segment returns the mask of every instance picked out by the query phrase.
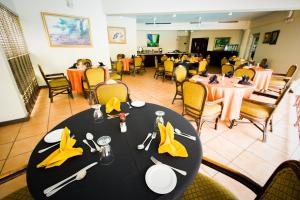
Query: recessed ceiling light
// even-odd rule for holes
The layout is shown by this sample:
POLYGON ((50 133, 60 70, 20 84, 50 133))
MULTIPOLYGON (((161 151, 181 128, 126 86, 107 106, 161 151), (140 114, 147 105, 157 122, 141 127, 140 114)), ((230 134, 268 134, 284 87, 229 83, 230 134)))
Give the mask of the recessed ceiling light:
POLYGON ((173 14, 172 17, 175 18, 176 16, 176 14, 173 14))
POLYGON ((231 15, 234 13, 230 12, 227 14, 231 16, 231 15))

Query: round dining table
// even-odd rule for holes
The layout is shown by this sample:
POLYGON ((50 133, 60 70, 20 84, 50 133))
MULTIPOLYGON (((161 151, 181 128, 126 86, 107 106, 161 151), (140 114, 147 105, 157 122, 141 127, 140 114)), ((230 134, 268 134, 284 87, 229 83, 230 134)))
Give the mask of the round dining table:
POLYGON ((221 116, 221 120, 228 120, 239 119, 240 115, 240 109, 242 104, 243 98, 249 98, 255 89, 255 85, 251 81, 249 85, 243 85, 238 83, 241 79, 237 77, 227 78, 226 76, 222 81, 222 76, 218 75, 218 79, 219 83, 215 84, 209 84, 209 77, 204 77, 196 75, 191 78, 192 81, 197 81, 201 82, 205 84, 207 88, 207 97, 208 101, 214 101, 223 98, 223 106, 221 116))
MULTIPOLYGON (((187 120, 177 113, 165 107, 153 104, 147 103, 143 107, 137 108, 133 107, 131 108, 123 102, 121 106, 122 112, 129 113, 126 120, 127 126, 127 133, 120 133, 120 122, 119 118, 107 119, 106 113, 102 123, 96 124, 93 118, 94 109, 89 109, 75 115, 65 120, 51 130, 67 127, 70 129, 71 135, 74 134, 76 141, 75 147, 79 147, 83 148, 83 155, 70 158, 60 166, 47 169, 35 167, 42 161, 56 148, 49 150, 43 153, 38 153, 39 150, 49 146, 43 139, 37 144, 32 153, 29 160, 27 172, 27 184, 30 192, 35 199, 103 199, 107 200, 124 199, 178 199, 184 192, 187 187, 191 184, 199 169, 202 157, 202 148, 200 140, 194 128, 187 120), (160 110, 165 112, 164 121, 169 122, 175 127, 185 133, 196 136, 196 141, 180 136, 175 135, 175 139, 184 145, 188 153, 188 158, 174 157, 166 153, 162 154, 158 154, 158 149, 160 141, 159 134, 153 141, 148 151, 137 149, 137 145, 143 142, 149 132, 153 132, 156 117, 155 112, 160 110), (112 138, 110 143, 114 157, 114 161, 109 165, 103 165, 99 163, 95 166, 89 169, 84 179, 72 183, 50 197, 46 197, 42 190, 57 183, 75 173, 86 166, 101 159, 99 152, 95 153, 91 153, 89 147, 82 142, 87 132, 93 133, 95 142, 99 137, 108 135, 112 138), (173 191, 167 194, 158 194, 149 189, 145 181, 145 175, 148 168, 154 165, 150 159, 151 155, 163 163, 187 172, 186 177, 176 172, 177 179, 177 183, 173 191)), ((101 109, 105 114, 105 106, 102 105, 101 109)))
POLYGON ((255 78, 254 76, 253 82, 255 83, 256 87, 256 89, 261 90, 268 90, 269 85, 272 77, 273 70, 269 69, 265 69, 261 67, 256 67, 252 68, 254 69, 256 73, 255 74, 255 78))

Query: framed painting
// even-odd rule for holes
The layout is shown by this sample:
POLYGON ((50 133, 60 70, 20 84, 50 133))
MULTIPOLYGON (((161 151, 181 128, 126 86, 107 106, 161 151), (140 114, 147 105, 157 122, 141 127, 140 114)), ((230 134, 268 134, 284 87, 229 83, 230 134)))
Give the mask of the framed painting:
POLYGON ((113 43, 120 44, 126 44, 126 29, 122 27, 108 27, 108 35, 109 43, 115 44, 113 43))
POLYGON ((230 42, 230 37, 221 37, 219 38, 215 38, 215 44, 214 49, 224 49, 226 45, 228 45, 230 42))
POLYGON ((159 47, 159 34, 147 34, 147 47, 159 47))
POLYGON ((277 31, 273 31, 272 34, 269 44, 276 44, 280 31, 281 30, 275 30, 277 31))
POLYGON ((49 41, 50 46, 55 47, 88 47, 92 46, 91 38, 90 33, 90 23, 88 18, 73 16, 63 15, 50 13, 46 13, 42 12, 42 18, 43 22, 49 41))
POLYGON ((266 32, 264 36, 263 43, 270 43, 272 35, 272 32, 266 32))

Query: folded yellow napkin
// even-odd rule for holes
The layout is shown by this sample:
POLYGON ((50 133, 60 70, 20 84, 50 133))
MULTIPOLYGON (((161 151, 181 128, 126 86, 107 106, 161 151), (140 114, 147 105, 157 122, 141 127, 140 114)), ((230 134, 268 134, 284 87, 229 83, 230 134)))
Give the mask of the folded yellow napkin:
POLYGON ((109 113, 113 111, 114 110, 118 111, 119 112, 121 111, 120 106, 120 100, 118 98, 114 97, 110 98, 106 105, 106 113, 109 113))
POLYGON ((174 157, 188 157, 188 154, 186 149, 181 143, 174 139, 174 129, 170 123, 169 121, 165 127, 163 124, 159 124, 160 135, 161 139, 160 144, 158 149, 158 153, 168 153, 174 157))
POLYGON ((81 148, 73 148, 73 147, 76 142, 76 140, 72 138, 70 138, 69 131, 67 127, 65 127, 63 131, 59 149, 56 150, 52 153, 43 161, 37 165, 37 168, 43 167, 48 168, 59 166, 63 163, 69 158, 73 157, 74 156, 82 155, 83 151, 83 149, 81 148))

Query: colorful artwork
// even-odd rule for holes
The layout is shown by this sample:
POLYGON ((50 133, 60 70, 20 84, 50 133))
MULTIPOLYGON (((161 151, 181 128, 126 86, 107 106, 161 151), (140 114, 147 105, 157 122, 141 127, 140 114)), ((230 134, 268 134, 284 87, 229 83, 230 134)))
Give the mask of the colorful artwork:
POLYGON ((281 30, 275 30, 277 31, 273 31, 272 34, 269 44, 274 45, 272 44, 276 44, 280 31, 281 30))
POLYGON ((223 50, 227 44, 228 45, 230 42, 230 37, 223 37, 219 38, 215 38, 215 45, 214 49, 221 49, 223 50))
POLYGON ((273 32, 266 32, 264 36, 263 43, 269 43, 271 41, 272 33, 273 32))
POLYGON ((42 13, 42 17, 45 28, 48 35, 50 46, 57 47, 63 47, 68 46, 72 47, 85 46, 91 46, 90 27, 88 18, 86 18, 71 16, 47 13, 42 13))
POLYGON ((159 47, 159 34, 147 34, 147 47, 159 47))
POLYGON ((122 27, 108 27, 108 35, 109 43, 115 43, 122 44, 126 44, 126 29, 122 27))

